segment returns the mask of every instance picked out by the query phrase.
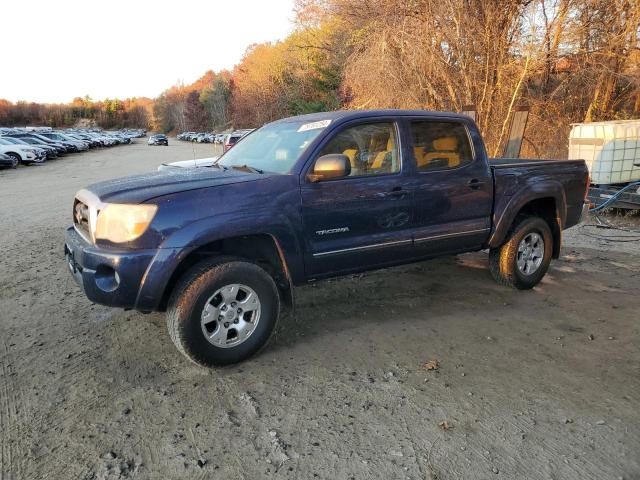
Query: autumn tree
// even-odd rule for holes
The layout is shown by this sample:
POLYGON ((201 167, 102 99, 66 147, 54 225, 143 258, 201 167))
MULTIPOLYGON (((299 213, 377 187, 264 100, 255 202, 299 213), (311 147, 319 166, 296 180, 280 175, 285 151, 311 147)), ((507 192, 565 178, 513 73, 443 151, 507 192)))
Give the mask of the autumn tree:
POLYGON ((200 100, 200 93, 196 89, 187 94, 185 102, 185 126, 187 130, 198 131, 203 131, 208 130, 208 121, 207 114, 200 100))
POLYGON ((231 96, 231 81, 229 73, 224 72, 213 78, 210 85, 205 86, 201 92, 199 99, 207 115, 208 121, 209 129, 218 131, 222 131, 230 126, 230 115, 229 115, 231 96))
POLYGON ((338 31, 346 32, 347 57, 343 64, 341 91, 347 108, 411 108, 460 111, 464 105, 476 105, 477 120, 493 155, 499 153, 506 140, 506 132, 514 107, 519 104, 528 105, 532 111, 524 150, 533 154, 566 155, 566 140, 571 122, 596 119, 623 118, 639 114, 638 35, 640 4, 633 0, 587 0, 583 2, 572 0, 417 0, 406 2, 394 0, 297 0, 299 19, 312 28, 319 23, 332 23, 338 31))

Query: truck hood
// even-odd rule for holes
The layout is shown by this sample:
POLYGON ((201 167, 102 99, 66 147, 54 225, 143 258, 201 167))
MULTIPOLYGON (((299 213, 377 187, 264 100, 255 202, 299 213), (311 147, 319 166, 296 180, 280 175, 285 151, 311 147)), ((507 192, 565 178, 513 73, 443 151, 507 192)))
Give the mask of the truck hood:
POLYGON ((185 191, 220 186, 230 184, 260 180, 272 176, 268 173, 261 174, 232 169, 223 170, 215 167, 207 168, 179 168, 157 172, 119 178, 93 184, 86 188, 99 197, 102 202, 126 203, 141 203, 156 197, 185 191))
POLYGON ((215 156, 217 157, 204 158, 188 160, 178 161, 170 163, 163 163, 159 168, 158 166, 158 171, 161 171, 174 168, 197 168, 208 167, 212 166, 219 157, 220 156, 215 156))

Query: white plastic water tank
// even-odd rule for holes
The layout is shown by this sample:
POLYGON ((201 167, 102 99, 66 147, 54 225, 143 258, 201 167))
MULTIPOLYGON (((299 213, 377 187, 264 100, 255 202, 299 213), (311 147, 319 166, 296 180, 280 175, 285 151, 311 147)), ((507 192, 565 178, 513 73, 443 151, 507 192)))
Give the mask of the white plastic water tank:
POLYGON ((626 120, 622 121, 612 121, 572 124, 569 142, 569 159, 585 159, 590 173, 592 184, 602 185, 627 183, 640 180, 640 120, 626 120))

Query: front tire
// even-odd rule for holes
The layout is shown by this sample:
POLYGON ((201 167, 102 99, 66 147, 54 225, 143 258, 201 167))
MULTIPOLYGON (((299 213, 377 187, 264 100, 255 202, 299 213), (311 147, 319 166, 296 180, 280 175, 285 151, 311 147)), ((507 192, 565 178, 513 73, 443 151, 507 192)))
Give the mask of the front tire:
POLYGON ((492 275, 499 284, 523 290, 530 289, 540 282, 548 270, 553 250, 553 239, 550 227, 546 221, 538 217, 529 217, 520 221, 508 236, 504 244, 497 248, 491 249, 489 253, 489 264, 492 275))
POLYGON ((206 367, 227 365, 243 361, 256 353, 267 344, 275 329, 279 318, 280 300, 276 284, 270 275, 258 265, 234 258, 208 259, 195 266, 183 276, 174 290, 169 301, 167 313, 167 322, 169 333, 178 350, 193 362, 206 367))
POLYGON ((15 168, 17 167, 17 164, 22 163, 22 159, 21 158, 18 154, 11 152, 6 154, 8 155, 7 156, 11 157, 16 161, 14 162, 16 166, 12 167, 15 168))

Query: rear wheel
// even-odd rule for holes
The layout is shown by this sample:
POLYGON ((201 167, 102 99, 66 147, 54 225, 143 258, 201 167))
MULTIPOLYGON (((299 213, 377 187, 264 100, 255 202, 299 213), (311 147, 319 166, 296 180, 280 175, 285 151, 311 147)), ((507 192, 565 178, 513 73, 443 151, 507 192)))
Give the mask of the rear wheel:
POLYGON ((490 270, 495 280, 500 284, 521 289, 530 289, 539 283, 546 273, 550 263, 553 247, 553 237, 548 223, 540 217, 529 217, 520 221, 511 232, 503 245, 489 251, 489 262, 490 270))
POLYGON ((236 363, 250 357, 266 345, 276 326, 279 315, 279 295, 275 282, 267 272, 255 264, 231 258, 206 261, 196 266, 184 275, 176 287, 170 299, 167 314, 167 322, 170 335, 178 350, 195 363, 204 366, 215 366, 236 363))

